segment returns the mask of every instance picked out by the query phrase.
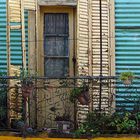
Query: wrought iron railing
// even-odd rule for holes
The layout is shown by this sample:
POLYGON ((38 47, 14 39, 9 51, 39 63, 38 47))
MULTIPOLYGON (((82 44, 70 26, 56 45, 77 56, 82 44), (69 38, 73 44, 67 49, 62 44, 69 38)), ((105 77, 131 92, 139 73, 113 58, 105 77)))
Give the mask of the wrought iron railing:
POLYGON ((139 81, 138 79, 133 81, 132 85, 125 85, 120 81, 118 77, 103 76, 101 77, 97 76, 93 77, 84 76, 80 77, 62 78, 57 78, 53 79, 44 77, 30 77, 26 78, 33 82, 32 88, 24 87, 22 81, 24 80, 18 77, 13 77, 1 76, 0 79, 0 128, 3 129, 11 128, 24 130, 27 128, 35 128, 35 129, 39 128, 43 129, 54 128, 56 127, 56 118, 63 119, 66 117, 70 119, 72 124, 76 127, 86 118, 86 114, 89 112, 96 110, 96 111, 108 113, 129 111, 134 112, 139 112, 140 108, 139 81), (77 100, 72 103, 70 100, 70 94, 73 89, 77 89, 85 84, 88 91, 90 95, 90 99, 87 104, 82 104, 77 100))

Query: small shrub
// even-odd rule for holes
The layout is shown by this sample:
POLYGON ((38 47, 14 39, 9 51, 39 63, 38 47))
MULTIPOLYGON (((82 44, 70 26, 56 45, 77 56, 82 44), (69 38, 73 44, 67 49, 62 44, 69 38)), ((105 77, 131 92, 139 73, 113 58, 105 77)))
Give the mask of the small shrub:
POLYGON ((134 76, 135 75, 131 72, 129 71, 127 72, 122 72, 120 76, 120 80, 122 80, 122 81, 130 79, 131 80, 134 76))
POLYGON ((94 136, 104 134, 135 134, 135 133, 140 131, 139 129, 140 123, 140 112, 135 114, 127 112, 123 113, 116 113, 112 114, 102 113, 94 111, 87 114, 87 117, 85 121, 79 128, 76 132, 76 136, 77 134, 79 137, 84 134, 90 136, 94 136))

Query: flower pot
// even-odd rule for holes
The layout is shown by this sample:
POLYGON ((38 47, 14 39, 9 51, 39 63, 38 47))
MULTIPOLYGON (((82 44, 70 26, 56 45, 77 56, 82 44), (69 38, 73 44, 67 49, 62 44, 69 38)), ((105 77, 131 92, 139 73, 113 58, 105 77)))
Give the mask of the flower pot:
POLYGON ((70 133, 70 132, 73 128, 73 123, 69 121, 56 121, 57 126, 58 130, 59 130, 64 133, 68 133, 66 134, 70 133))
POLYGON ((123 80, 123 84, 126 85, 131 85, 132 83, 132 79, 125 79, 127 80, 123 80))
POLYGON ((23 84, 21 89, 22 91, 23 98, 24 97, 29 97, 30 93, 31 95, 34 89, 34 85, 32 84, 30 84, 26 85, 28 84, 23 84))
POLYGON ((89 91, 84 91, 86 92, 83 91, 78 98, 78 100, 80 103, 80 104, 84 105, 88 105, 90 100, 90 98, 89 91))

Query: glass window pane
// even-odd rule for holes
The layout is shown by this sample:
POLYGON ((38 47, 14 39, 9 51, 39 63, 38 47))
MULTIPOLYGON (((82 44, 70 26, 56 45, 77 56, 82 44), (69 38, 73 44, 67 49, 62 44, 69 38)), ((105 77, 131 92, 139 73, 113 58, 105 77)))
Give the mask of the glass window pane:
POLYGON ((45 17, 45 34, 68 34, 68 14, 63 14, 65 13, 61 14, 53 14, 49 13, 51 14, 46 14, 45 17))
POLYGON ((55 23, 55 14, 47 14, 45 17, 45 34, 55 34, 56 33, 55 26, 56 26, 55 23))
POLYGON ((68 68, 69 62, 68 64, 68 59, 46 59, 45 64, 45 73, 46 71, 45 75, 48 77, 52 77, 50 78, 55 77, 53 78, 59 77, 63 77, 68 76, 68 68))
POLYGON ((45 55, 48 56, 68 56, 68 42, 67 37, 46 37, 45 44, 45 55))
POLYGON ((56 33, 59 34, 68 34, 68 14, 56 14, 56 33))
POLYGON ((68 58, 69 54, 68 43, 69 29, 68 14, 66 13, 47 13, 49 14, 45 14, 45 21, 44 42, 45 64, 45 75, 48 77, 57 77, 66 76, 68 73, 68 67, 69 63, 68 58), (67 58, 63 57, 66 56, 67 58))

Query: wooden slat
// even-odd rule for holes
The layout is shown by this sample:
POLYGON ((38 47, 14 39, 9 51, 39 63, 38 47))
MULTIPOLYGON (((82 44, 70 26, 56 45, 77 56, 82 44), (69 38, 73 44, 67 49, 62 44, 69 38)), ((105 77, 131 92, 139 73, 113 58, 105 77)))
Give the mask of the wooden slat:
POLYGON ((35 10, 36 8, 36 0, 13 0, 9 0, 9 7, 10 11, 9 9, 10 17, 10 22, 21 22, 21 2, 23 1, 24 5, 24 9, 31 10, 35 10))
POLYGON ((21 12, 20 5, 20 0, 9 0, 9 4, 10 14, 10 22, 20 22, 21 20, 21 15, 20 17, 21 12))
POLYGON ((77 4, 77 0, 38 0, 38 4, 42 6, 53 6, 58 5, 71 6, 76 6, 77 4))
POLYGON ((10 29, 14 30, 19 29, 21 29, 21 25, 13 25, 15 26, 10 26, 10 29))
POLYGON ((36 0, 24 0, 24 8, 30 10, 35 10, 36 8, 36 0))

